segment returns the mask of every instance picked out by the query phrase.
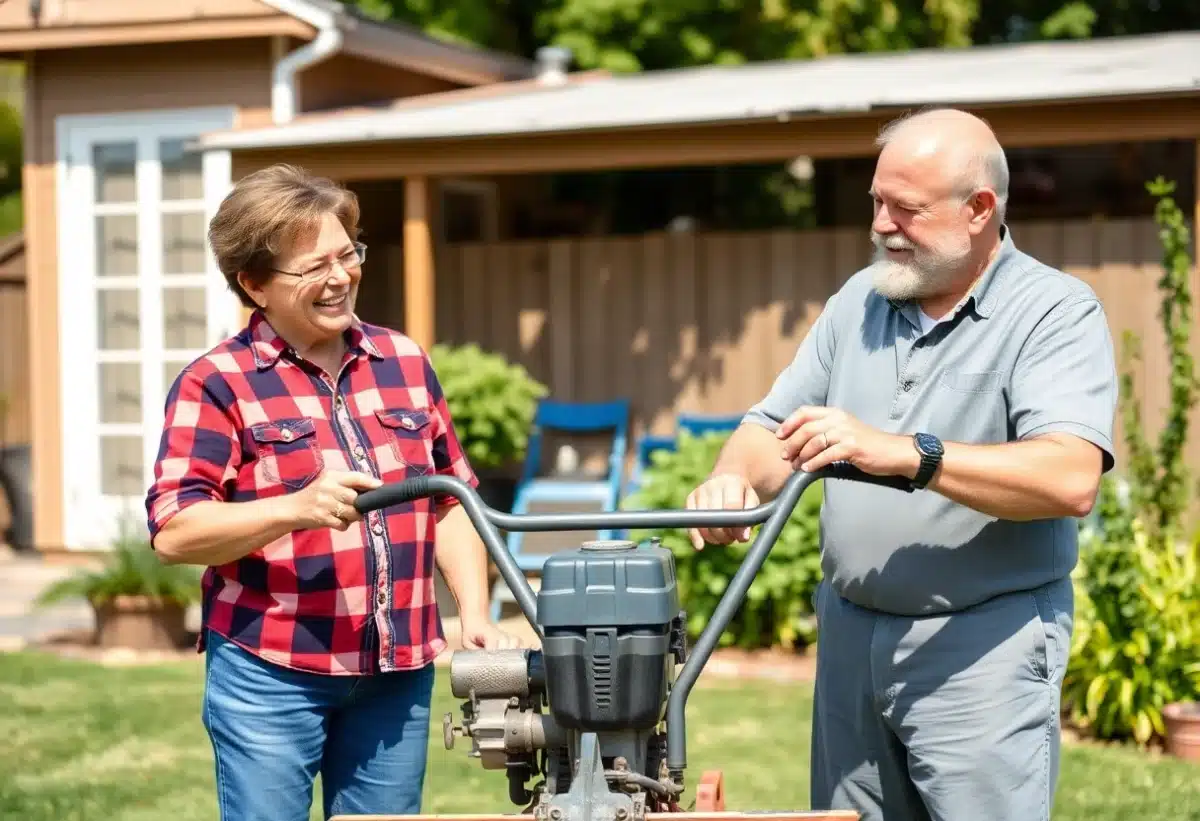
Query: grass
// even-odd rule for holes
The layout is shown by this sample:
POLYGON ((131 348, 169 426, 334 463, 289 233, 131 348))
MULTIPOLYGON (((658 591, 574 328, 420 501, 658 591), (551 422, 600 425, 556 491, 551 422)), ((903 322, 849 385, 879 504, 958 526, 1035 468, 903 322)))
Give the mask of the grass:
MULTIPOLYGON (((32 653, 0 654, 0 798, 0 817, 36 821, 196 821, 216 818, 210 748, 198 716, 202 682, 199 662, 136 668, 109 668, 32 653)), ((712 682, 696 688, 689 703, 689 762, 694 781, 702 769, 721 766, 726 772, 727 805, 731 810, 806 808, 810 688, 755 682, 712 682)), ((1151 758, 1124 748, 1069 746, 1065 747, 1055 821, 1124 821, 1135 818, 1200 821, 1200 767, 1180 761, 1151 758)), ((465 755, 470 743, 460 740, 452 752, 442 746, 439 717, 448 710, 458 711, 442 673, 437 690, 424 812, 515 811, 507 801, 505 780, 499 772, 486 772, 465 755)))

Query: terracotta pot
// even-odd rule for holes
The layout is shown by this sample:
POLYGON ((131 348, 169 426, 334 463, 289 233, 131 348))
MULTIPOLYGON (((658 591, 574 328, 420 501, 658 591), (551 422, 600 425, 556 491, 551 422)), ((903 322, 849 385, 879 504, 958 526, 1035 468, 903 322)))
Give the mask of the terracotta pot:
POLYGON ((96 639, 99 646, 109 648, 125 648, 139 650, 174 650, 186 645, 188 638, 186 627, 186 607, 174 601, 147 596, 118 596, 99 605, 93 605, 96 619, 96 639))
POLYGON ((1192 702, 1168 704, 1163 710, 1163 716, 1166 733, 1165 745, 1167 753, 1182 759, 1200 761, 1200 703, 1192 702))

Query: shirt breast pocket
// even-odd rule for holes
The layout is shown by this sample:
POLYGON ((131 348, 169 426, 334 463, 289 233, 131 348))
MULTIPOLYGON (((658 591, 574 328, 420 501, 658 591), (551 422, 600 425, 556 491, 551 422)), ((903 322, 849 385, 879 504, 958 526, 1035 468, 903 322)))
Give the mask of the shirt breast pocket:
POLYGON ((1001 443, 1007 440, 1007 411, 1005 394, 1003 390, 1004 374, 999 370, 945 369, 938 376, 935 390, 931 398, 933 403, 928 416, 934 420, 931 432, 947 440, 975 444, 1001 443))
POLYGON ((397 409, 385 410, 381 409, 374 412, 382 427, 384 437, 400 469, 407 469, 422 475, 433 473, 433 446, 431 432, 431 414, 428 410, 406 409, 397 409))
POLYGON ((261 483, 267 486, 281 486, 290 491, 302 489, 315 479, 324 470, 324 457, 319 444, 314 420, 310 418, 296 418, 278 420, 252 425, 250 432, 254 445, 257 464, 257 471, 261 483))

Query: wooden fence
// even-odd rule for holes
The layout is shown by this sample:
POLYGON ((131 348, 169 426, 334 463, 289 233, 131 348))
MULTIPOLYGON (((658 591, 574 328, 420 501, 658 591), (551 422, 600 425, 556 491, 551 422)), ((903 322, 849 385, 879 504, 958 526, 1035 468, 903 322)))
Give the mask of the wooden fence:
MULTIPOLYGON (((634 403, 634 431, 671 432, 678 411, 738 413, 766 392, 834 290, 870 259, 866 228, 837 230, 649 235, 591 239, 456 245, 437 249, 437 339, 452 343, 475 342, 523 364, 559 398, 598 401, 624 395, 634 403)), ((1019 248, 1088 282, 1103 300, 1118 347, 1126 329, 1142 335, 1145 359, 1135 372, 1149 430, 1155 432, 1167 398, 1167 361, 1157 314, 1161 251, 1152 219, 1015 223, 1011 226, 1019 248)), ((381 249, 374 271, 387 270, 390 277, 370 277, 372 296, 359 299, 377 319, 402 328, 399 249, 381 249)), ((1190 464, 1200 465, 1200 412, 1191 435, 1190 464)))

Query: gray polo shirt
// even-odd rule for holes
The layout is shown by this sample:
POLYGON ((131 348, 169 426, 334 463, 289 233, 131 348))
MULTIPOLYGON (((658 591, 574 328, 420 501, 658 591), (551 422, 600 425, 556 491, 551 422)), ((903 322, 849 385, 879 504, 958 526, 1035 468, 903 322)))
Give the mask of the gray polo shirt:
MULTIPOLYGON (((749 411, 746 419, 773 430, 800 405, 824 405, 840 408, 868 424, 891 433, 929 432, 946 441, 974 444, 1004 443, 1060 431, 1084 438, 1103 449, 1105 472, 1113 468, 1112 438, 1118 391, 1113 342, 1101 303, 1088 285, 1019 251, 1005 227, 1002 248, 971 294, 927 333, 922 334, 918 307, 884 299, 873 288, 870 270, 859 271, 832 298, 765 398, 749 411)), ((1006 592, 1032 588, 1068 575, 1076 563, 1078 522, 1073 518, 1019 522, 995 519, 927 490, 906 493, 847 481, 827 481, 821 519, 822 566, 825 576, 842 596, 860 606, 898 615, 920 615, 961 609, 1006 592)))

